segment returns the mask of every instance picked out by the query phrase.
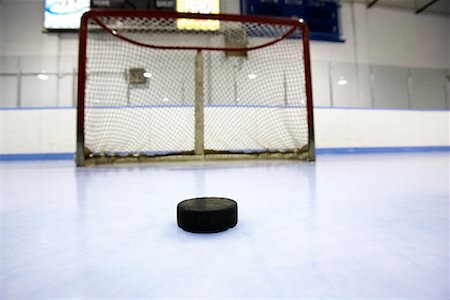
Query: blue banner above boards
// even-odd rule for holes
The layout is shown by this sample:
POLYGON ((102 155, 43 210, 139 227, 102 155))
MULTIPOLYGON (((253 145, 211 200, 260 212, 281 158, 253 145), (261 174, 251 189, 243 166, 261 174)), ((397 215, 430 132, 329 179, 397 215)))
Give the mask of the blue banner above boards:
POLYGON ((241 14, 250 15, 257 15, 292 18, 304 18, 310 29, 310 38, 313 40, 337 42, 344 42, 341 38, 339 22, 339 13, 340 5, 337 0, 240 0, 241 14))

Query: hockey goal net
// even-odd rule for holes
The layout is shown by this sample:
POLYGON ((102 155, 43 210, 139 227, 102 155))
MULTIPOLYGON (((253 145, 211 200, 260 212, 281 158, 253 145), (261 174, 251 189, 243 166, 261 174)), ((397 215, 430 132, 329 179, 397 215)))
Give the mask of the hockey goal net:
POLYGON ((178 159, 274 158, 315 160, 308 34, 306 25, 300 20, 280 19, 231 15, 207 15, 115 10, 93 10, 83 15, 80 33, 76 164, 82 166, 90 162, 136 161, 178 159))

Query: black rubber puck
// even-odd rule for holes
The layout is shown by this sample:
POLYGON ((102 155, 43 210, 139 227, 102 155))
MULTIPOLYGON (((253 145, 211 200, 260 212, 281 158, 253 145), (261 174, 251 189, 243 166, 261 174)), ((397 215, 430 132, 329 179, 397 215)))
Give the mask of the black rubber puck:
POLYGON ((186 231, 197 233, 211 233, 224 231, 235 226, 237 223, 237 202, 231 199, 216 197, 201 197, 184 200, 177 205, 177 222, 179 227, 186 231))

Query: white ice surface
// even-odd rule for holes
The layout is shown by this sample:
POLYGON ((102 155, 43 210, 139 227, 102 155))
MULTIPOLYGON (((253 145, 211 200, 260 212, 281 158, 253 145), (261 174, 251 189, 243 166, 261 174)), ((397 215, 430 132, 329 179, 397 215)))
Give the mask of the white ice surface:
POLYGON ((77 169, 72 162, 1 162, 2 244, 1 299, 225 299, 449 299, 449 153, 440 153, 319 156, 316 163, 292 162, 248 162, 176 163, 136 166, 108 166, 77 169), (197 196, 220 196, 232 198, 238 202, 239 220, 235 228, 216 234, 195 234, 182 231, 176 224, 176 204, 184 199, 197 196))

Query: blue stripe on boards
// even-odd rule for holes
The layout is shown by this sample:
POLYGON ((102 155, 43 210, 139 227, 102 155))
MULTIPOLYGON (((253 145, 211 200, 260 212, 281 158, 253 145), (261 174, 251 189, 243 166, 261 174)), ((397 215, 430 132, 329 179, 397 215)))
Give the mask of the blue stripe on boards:
POLYGON ((28 161, 49 160, 73 160, 74 158, 74 153, 33 153, 29 154, 0 154, 0 161, 28 161))
MULTIPOLYGON (((319 155, 334 154, 360 154, 383 153, 396 153, 419 152, 445 152, 450 151, 450 146, 412 146, 404 147, 398 146, 400 147, 364 147, 342 148, 317 148, 315 152, 319 155)), ((28 161, 51 160, 74 160, 74 153, 31 153, 29 154, 0 154, 0 161, 28 161)), ((251 151, 249 148, 249 153, 260 149, 254 149, 251 151)), ((246 152, 242 148, 239 152, 246 152)), ((166 154, 164 153, 155 153, 154 154, 166 154)))
POLYGON ((381 153, 389 153, 412 152, 423 152, 446 151, 450 151, 450 146, 400 146, 398 147, 364 147, 342 148, 317 148, 315 152, 319 155, 326 154, 358 154, 381 153))

